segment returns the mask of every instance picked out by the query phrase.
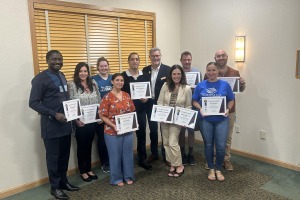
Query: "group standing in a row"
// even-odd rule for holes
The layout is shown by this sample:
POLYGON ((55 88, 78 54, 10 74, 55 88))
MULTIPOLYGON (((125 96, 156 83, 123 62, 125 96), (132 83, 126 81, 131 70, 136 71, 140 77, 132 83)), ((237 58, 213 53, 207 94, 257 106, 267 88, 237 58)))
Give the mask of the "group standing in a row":
MULTIPOLYGON (((152 64, 139 70, 140 59, 138 54, 134 52, 128 56, 128 70, 109 76, 109 61, 103 57, 98 59, 97 64, 98 75, 91 77, 88 64, 82 62, 77 64, 72 81, 67 84, 65 77, 60 71, 63 64, 63 58, 59 51, 53 50, 48 52, 46 58, 48 65, 48 69, 37 75, 32 81, 32 87, 29 104, 31 108, 41 114, 41 129, 46 151, 46 157, 49 179, 51 186, 51 193, 55 198, 65 199, 69 198, 62 190, 76 191, 80 189, 68 182, 66 175, 70 151, 70 138, 72 127, 71 123, 66 121, 63 110, 62 102, 71 99, 80 99, 81 105, 100 104, 99 113, 102 121, 97 123, 84 124, 80 119, 74 120, 77 145, 78 166, 82 180, 89 182, 98 179, 97 175, 93 173, 91 165, 91 150, 95 132, 98 138, 97 144, 100 161, 104 172, 110 172, 110 183, 114 185, 123 186, 124 182, 131 185, 134 181, 133 138, 133 132, 118 135, 115 123, 115 116, 135 111, 138 117, 139 128, 136 132, 138 160, 139 166, 147 170, 152 168, 151 163, 159 159, 158 150, 158 123, 150 120, 153 105, 162 105, 192 109, 199 111, 197 123, 204 141, 207 164, 206 168, 209 169, 208 179, 221 181, 225 179, 221 172, 222 164, 228 170, 234 170, 230 161, 230 151, 235 113, 234 95, 228 83, 217 78, 219 76, 240 76, 238 71, 227 66, 228 54, 222 50, 217 51, 215 55, 215 62, 208 63, 203 81, 198 84, 195 89, 187 85, 185 72, 200 71, 191 67, 192 57, 191 52, 183 52, 180 59, 182 66, 176 65, 170 67, 161 63, 161 50, 153 47, 148 53, 152 64), (227 109, 224 116, 205 116, 202 111, 202 97, 209 96, 226 96, 227 109), (150 82, 152 93, 152 98, 146 99, 131 100, 129 86, 130 82, 150 82), (146 125, 147 121, 150 129, 150 143, 151 155, 147 158, 146 147, 146 125), (216 156, 216 160, 214 164, 214 156, 216 156)), ((172 177, 180 177, 184 172, 184 166, 188 164, 193 165, 197 164, 193 155, 193 149, 195 141, 195 130, 174 124, 168 124, 161 122, 160 129, 163 144, 161 150, 164 162, 170 167, 167 176, 172 177), (185 133, 187 129, 188 135, 188 154, 185 153, 185 133)), ((240 92, 245 89, 245 80, 240 77, 240 92)))

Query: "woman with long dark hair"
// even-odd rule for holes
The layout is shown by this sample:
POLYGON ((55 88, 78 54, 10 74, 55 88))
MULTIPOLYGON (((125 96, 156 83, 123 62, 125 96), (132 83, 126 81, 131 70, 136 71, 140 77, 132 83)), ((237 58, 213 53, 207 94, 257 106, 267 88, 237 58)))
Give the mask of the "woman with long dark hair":
MULTIPOLYGON (((79 119, 74 120, 76 127, 75 135, 77 143, 77 153, 78 165, 82 180, 88 182, 98 179, 97 175, 92 172, 91 165, 91 152, 94 136, 96 132, 96 128, 97 124, 96 122, 92 123, 86 124, 79 119)), ((75 70, 73 80, 68 83, 69 85, 70 99, 79 99, 81 106, 96 104, 100 103, 101 99, 97 83, 93 80, 90 77, 89 67, 87 63, 81 62, 77 64, 75 70)))
MULTIPOLYGON (((187 85, 186 78, 185 74, 182 67, 178 65, 173 65, 170 70, 169 76, 167 77, 167 81, 162 87, 157 103, 158 105, 176 107, 181 107, 191 109, 191 102, 192 92, 190 86, 187 85)), ((166 153, 166 160, 171 163, 171 166, 168 173, 168 177, 180 177, 184 172, 184 167, 182 163, 181 151, 178 143, 178 139, 180 131, 182 127, 178 125, 174 124, 168 124, 162 122, 161 125, 162 129, 163 143, 166 153)))

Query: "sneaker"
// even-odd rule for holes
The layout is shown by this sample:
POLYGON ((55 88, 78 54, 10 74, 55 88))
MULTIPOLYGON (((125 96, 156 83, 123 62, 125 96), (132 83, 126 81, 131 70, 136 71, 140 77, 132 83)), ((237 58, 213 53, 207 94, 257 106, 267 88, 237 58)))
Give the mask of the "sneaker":
POLYGON ((102 166, 102 169, 104 173, 109 173, 110 172, 110 168, 109 165, 106 164, 102 166))
POLYGON ((183 154, 182 157, 182 163, 183 165, 187 165, 188 163, 187 159, 186 154, 183 154))
POLYGON ((233 167, 230 161, 231 160, 224 160, 223 164, 224 168, 228 171, 233 171, 233 167))
POLYGON ((193 166, 197 163, 195 163, 195 160, 193 156, 194 155, 188 155, 188 157, 187 162, 192 166, 193 166))

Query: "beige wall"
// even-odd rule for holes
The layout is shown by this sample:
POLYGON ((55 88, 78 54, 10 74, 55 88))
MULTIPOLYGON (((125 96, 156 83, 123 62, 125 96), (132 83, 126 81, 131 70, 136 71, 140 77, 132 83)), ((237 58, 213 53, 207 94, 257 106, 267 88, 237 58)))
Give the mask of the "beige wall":
MULTIPOLYGON (((204 66, 213 59, 214 52, 218 49, 226 49, 229 55, 229 65, 235 67, 233 60, 234 47, 233 43, 235 34, 244 33, 247 37, 247 52, 245 65, 240 68, 241 74, 247 81, 247 90, 242 94, 237 95, 238 113, 237 121, 241 128, 241 133, 234 135, 234 148, 300 166, 300 159, 298 147, 300 143, 299 133, 300 127, 299 107, 296 103, 300 102, 299 81, 294 78, 296 49, 300 49, 300 30, 298 20, 300 16, 300 6, 297 0, 267 0, 263 1, 257 0, 248 1, 242 0, 215 1, 201 0, 178 1, 170 0, 159 1, 143 0, 101 0, 71 0, 69 1, 103 6, 155 12, 157 19, 157 46, 162 49, 163 63, 171 65, 179 62, 179 55, 182 50, 190 50, 193 54, 194 64, 204 71, 204 66), (258 138, 258 132, 261 128, 267 131, 267 138, 264 142, 258 138)), ((0 192, 28 183, 33 182, 47 176, 45 164, 45 153, 39 130, 39 117, 35 112, 28 108, 28 99, 30 88, 30 82, 33 77, 33 66, 27 0, 10 0, 1 5, 0 12, 0 31, 1 43, 0 54, 2 69, 2 86, 0 103, 1 113, 0 139, 1 143, 0 148, 1 155, 0 192)), ((72 151, 69 168, 76 167, 75 143, 73 139, 72 151)), ((92 158, 97 159, 95 152, 92 158)))
POLYGON ((295 79, 296 51, 300 49, 300 28, 299 24, 300 14, 300 2, 296 0, 266 0, 262 1, 256 0, 232 0, 224 1, 192 0, 181 2, 181 50, 189 49, 193 54, 194 64, 200 67, 202 72, 204 72, 206 64, 214 59, 215 50, 224 49, 229 53, 229 66, 237 68, 234 58, 234 43, 235 35, 246 35, 246 63, 238 68, 242 75, 246 79, 247 87, 244 93, 236 95, 237 103, 237 123, 240 127, 241 133, 233 135, 233 148, 295 165, 300 166, 300 153, 299 149, 300 141, 300 116, 299 112, 300 88, 300 79, 295 79), (267 131, 266 140, 259 139, 259 130, 267 131))
MULTIPOLYGON (((28 100, 30 89, 30 82, 33 77, 33 62, 27 0, 10 0, 1 5, 0 12, 0 29, 1 45, 0 52, 2 63, 2 86, 0 104, 1 111, 0 142, 1 140, 0 151, 1 153, 0 192, 28 183, 36 181, 47 176, 45 161, 45 152, 43 142, 40 137, 39 115, 28 107, 28 100)), ((147 11, 156 13, 157 21, 157 46, 161 48, 163 56, 162 61, 167 64, 172 64, 177 61, 178 54, 180 53, 180 31, 175 31, 180 29, 180 1, 168 0, 162 2, 158 1, 143 0, 142 2, 137 0, 105 1, 79 0, 74 2, 111 7, 147 11)), ((73 137, 69 168, 76 168, 76 143, 73 137)), ((95 150, 92 158, 97 159, 95 150)))

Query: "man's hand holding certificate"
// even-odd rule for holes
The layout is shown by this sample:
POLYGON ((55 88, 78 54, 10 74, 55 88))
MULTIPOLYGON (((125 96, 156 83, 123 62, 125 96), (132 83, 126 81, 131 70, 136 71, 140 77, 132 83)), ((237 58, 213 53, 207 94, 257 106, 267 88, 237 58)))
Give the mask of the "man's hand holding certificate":
POLYGON ((144 99, 151 98, 151 91, 150 82, 131 82, 130 85, 130 91, 131 99, 144 99))
POLYGON ((218 77, 218 79, 223 80, 229 83, 230 86, 234 94, 235 93, 239 93, 240 91, 240 83, 239 81, 240 77, 218 77))
POLYGON ((63 101, 63 105, 65 116, 67 120, 68 121, 69 121, 80 118, 82 115, 81 111, 81 107, 80 100, 79 99, 75 99, 73 100, 63 101))
POLYGON ((153 107, 151 115, 151 121, 163 122, 168 123, 173 123, 174 107, 165 106, 153 105, 153 107))
POLYGON ((120 115, 115 116, 116 127, 117 129, 117 134, 123 134, 129 132, 135 131, 138 130, 138 125, 137 116, 136 112, 130 112, 132 113, 128 113, 120 115))
POLYGON ((224 96, 214 96, 210 97, 202 97, 202 111, 203 115, 225 115, 226 111, 226 97, 224 96))
POLYGON ((201 80, 200 76, 200 72, 186 72, 186 76, 187 84, 191 86, 193 88, 195 88, 197 85, 201 80))

